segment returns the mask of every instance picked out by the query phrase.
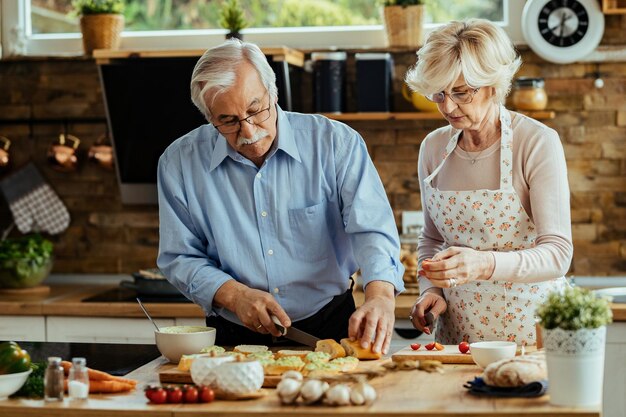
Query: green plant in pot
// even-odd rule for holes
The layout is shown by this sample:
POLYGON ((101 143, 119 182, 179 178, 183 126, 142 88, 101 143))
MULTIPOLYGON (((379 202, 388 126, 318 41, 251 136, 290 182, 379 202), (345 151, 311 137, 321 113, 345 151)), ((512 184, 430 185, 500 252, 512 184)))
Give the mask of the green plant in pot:
POLYGON ((226 35, 226 39, 235 38, 242 39, 241 30, 248 26, 247 22, 244 15, 244 11, 238 0, 226 0, 223 4, 220 13, 220 20, 219 22, 220 26, 229 31, 226 35))
POLYGON ((124 26, 124 0, 72 0, 73 14, 80 17, 80 24, 83 40, 83 47, 86 54, 91 55, 94 49, 118 49, 120 45, 121 36, 124 26))
POLYGON ((0 242, 0 288, 27 288, 36 286, 44 280, 49 274, 51 270, 53 262, 53 244, 48 240, 43 238, 39 235, 34 235, 15 238, 8 238, 0 242))
POLYGON ((575 407, 601 404, 606 336, 606 325, 613 321, 609 298, 596 296, 591 290, 578 287, 564 289, 564 291, 551 293, 543 304, 538 307, 537 314, 541 328, 542 341, 546 351, 546 358, 548 369, 550 404, 575 407))
POLYGON ((383 15, 384 25, 388 46, 402 48, 417 48, 423 44, 424 9, 423 0, 383 0, 383 15))

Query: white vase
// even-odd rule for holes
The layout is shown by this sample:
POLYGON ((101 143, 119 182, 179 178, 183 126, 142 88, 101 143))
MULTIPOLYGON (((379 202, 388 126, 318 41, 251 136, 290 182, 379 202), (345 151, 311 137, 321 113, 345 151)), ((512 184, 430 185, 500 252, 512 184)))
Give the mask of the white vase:
POLYGON ((262 366, 259 361, 235 361, 224 363, 218 366, 215 371, 217 376, 216 379, 217 388, 226 394, 231 395, 245 395, 253 393, 257 391, 262 387, 264 380, 264 371, 262 366))
POLYGON ((216 387, 216 379, 217 377, 216 370, 218 366, 226 362, 234 361, 234 356, 229 355, 227 356, 219 356, 211 357, 213 356, 199 357, 195 358, 191 365, 190 372, 194 384, 201 386, 201 385, 210 386, 214 388, 216 387))
POLYGON ((601 404, 602 398, 606 333, 606 326, 594 329, 583 329, 572 331, 558 328, 549 330, 542 328, 543 344, 545 348, 549 383, 548 392, 551 404, 555 405, 576 407, 593 406, 601 404))

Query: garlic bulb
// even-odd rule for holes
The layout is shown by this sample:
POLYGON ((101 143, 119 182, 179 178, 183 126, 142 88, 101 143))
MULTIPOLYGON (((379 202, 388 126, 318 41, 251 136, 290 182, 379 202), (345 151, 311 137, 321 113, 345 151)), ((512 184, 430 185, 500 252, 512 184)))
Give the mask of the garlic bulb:
POLYGON ((339 406, 350 405, 350 394, 351 390, 350 387, 344 384, 338 384, 333 386, 327 390, 325 396, 325 400, 327 404, 335 406, 339 406))
POLYGON ((350 395, 350 399, 353 405, 357 405, 370 404, 376 399, 377 395, 376 390, 370 385, 365 382, 358 382, 352 389, 350 395))
POLYGON ((307 404, 311 404, 316 402, 320 400, 329 387, 329 383, 314 379, 309 380, 305 381, 300 390, 300 394, 303 400, 307 404))
POLYGON ((290 370, 283 373, 281 380, 289 379, 293 379, 298 381, 302 381, 303 379, 303 375, 299 372, 294 370, 290 370))
POLYGON ((302 385, 302 382, 295 379, 287 378, 280 381, 276 388, 278 395, 280 399, 282 404, 291 404, 295 402, 300 393, 300 389, 302 385))

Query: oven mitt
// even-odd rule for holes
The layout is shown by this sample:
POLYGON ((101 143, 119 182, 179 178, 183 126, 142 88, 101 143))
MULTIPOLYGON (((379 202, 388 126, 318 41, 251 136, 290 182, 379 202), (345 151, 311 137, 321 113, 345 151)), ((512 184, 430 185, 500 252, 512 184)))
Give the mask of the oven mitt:
POLYGON ((471 394, 478 395, 484 395, 500 397, 538 397, 543 395, 546 393, 548 386, 548 381, 544 380, 532 382, 523 386, 517 387, 498 387, 487 385, 481 377, 475 377, 474 381, 468 381, 464 386, 471 394))
POLYGON ((35 166, 31 163, 0 182, 0 188, 6 199, 18 230, 22 233, 37 232, 45 232, 53 235, 65 231, 69 225, 70 217, 68 210, 55 192, 43 178, 35 166))

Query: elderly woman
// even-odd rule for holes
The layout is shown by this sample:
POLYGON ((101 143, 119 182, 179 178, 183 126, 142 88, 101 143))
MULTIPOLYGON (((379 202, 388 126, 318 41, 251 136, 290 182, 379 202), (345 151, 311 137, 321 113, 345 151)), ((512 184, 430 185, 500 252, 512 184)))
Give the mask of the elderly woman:
POLYGON ((418 167, 425 226, 419 241, 420 287, 421 294, 412 309, 410 319, 416 328, 429 333, 432 320, 438 317, 436 341, 455 345, 461 341, 508 340, 523 344, 536 344, 534 308, 552 291, 568 285, 563 277, 570 265, 572 250, 568 183, 564 153, 557 132, 527 116, 505 109, 504 104, 513 77, 521 63, 509 38, 500 28, 486 20, 472 19, 463 22, 452 22, 433 32, 418 53, 417 65, 407 74, 406 82, 413 89, 433 101, 449 124, 430 133, 421 144, 418 167))

